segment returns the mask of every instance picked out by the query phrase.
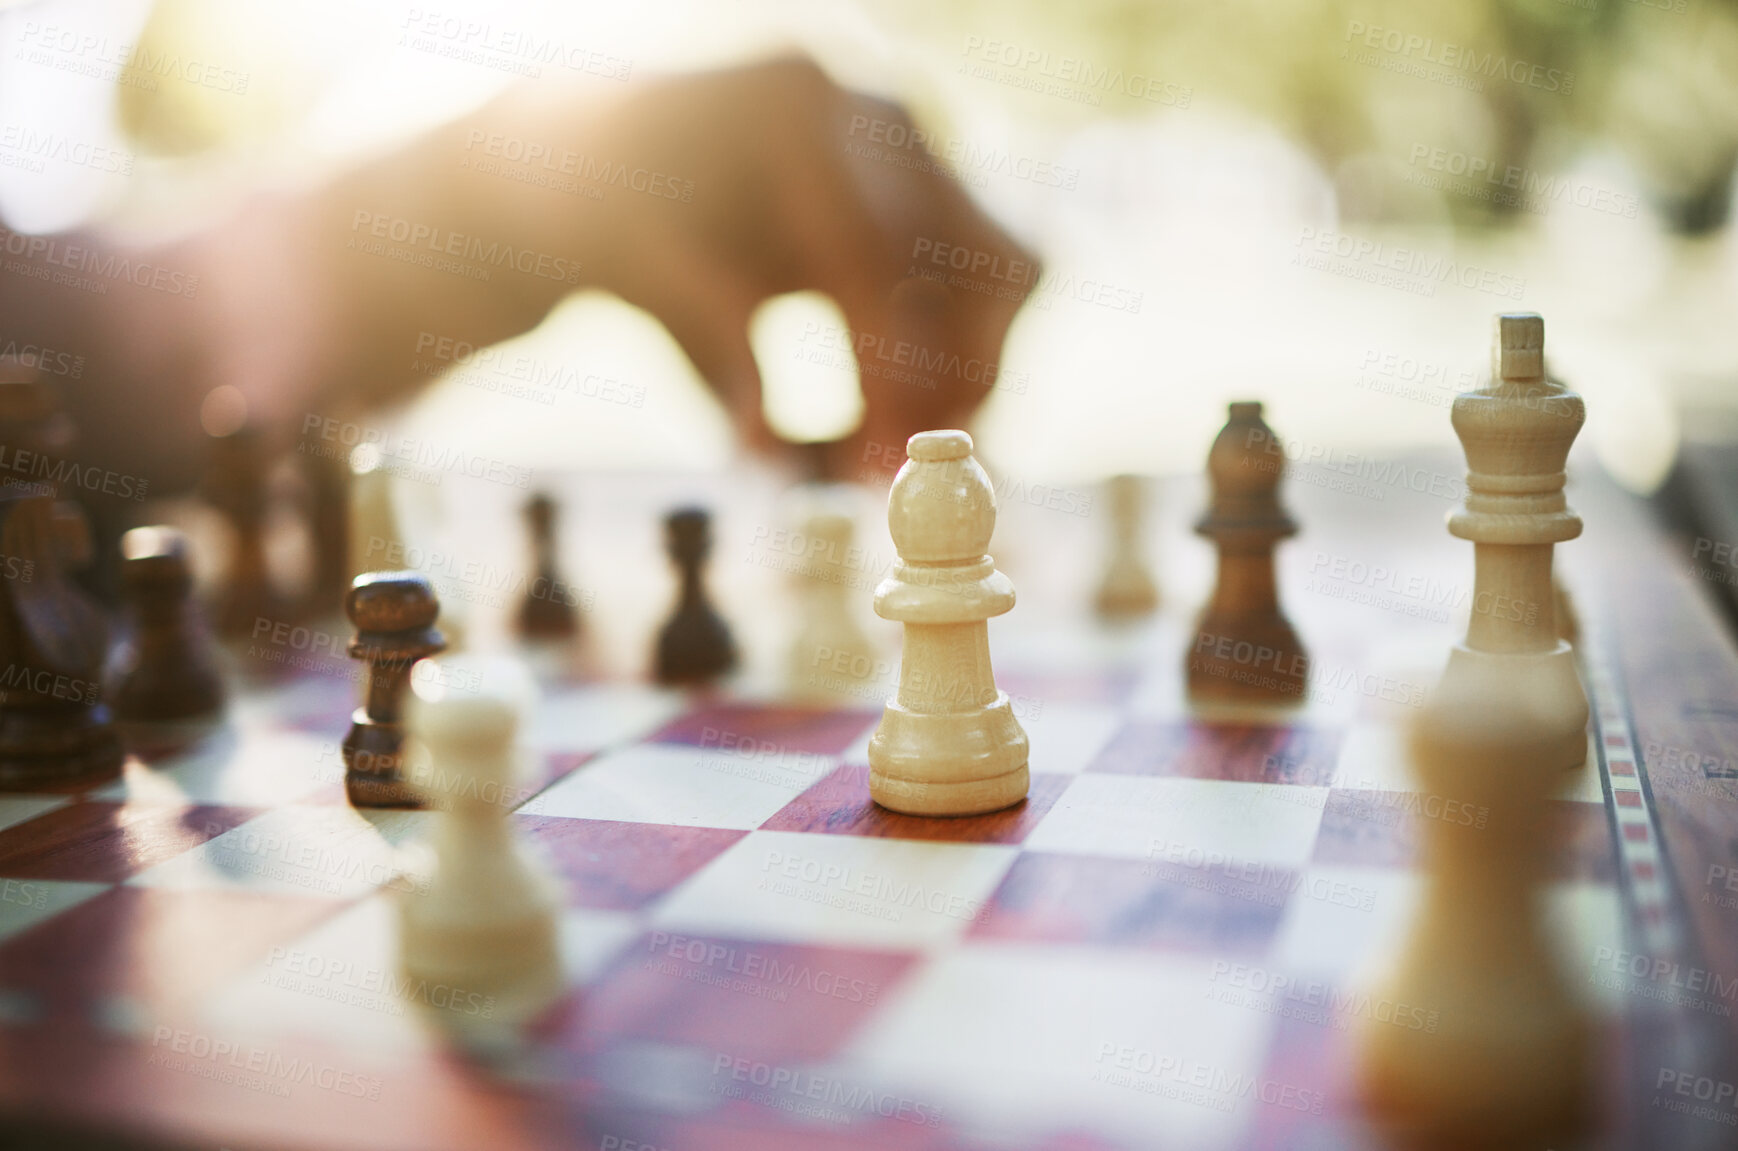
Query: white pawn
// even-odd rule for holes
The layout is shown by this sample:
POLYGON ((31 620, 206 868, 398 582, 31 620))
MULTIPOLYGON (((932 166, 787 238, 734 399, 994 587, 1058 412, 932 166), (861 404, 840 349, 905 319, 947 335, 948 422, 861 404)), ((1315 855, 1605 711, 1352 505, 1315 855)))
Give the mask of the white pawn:
POLYGON ((1424 892, 1406 947, 1379 998, 1408 1008, 1363 1019, 1360 1078, 1366 1109, 1402 1148, 1438 1149, 1561 1147, 1578 1140, 1595 1110, 1596 1027, 1558 963, 1544 908, 1550 861, 1559 849, 1550 814, 1561 783, 1558 744, 1550 725, 1553 701, 1534 690, 1532 671, 1524 665, 1491 664, 1488 675, 1443 681, 1411 732, 1410 753, 1420 792, 1458 800, 1469 819, 1422 820, 1424 892))
POLYGON ((1020 802, 1028 792, 1028 738, 1015 718, 1008 696, 995 687, 985 621, 1014 607, 1014 588, 987 553, 996 518, 995 496, 987 475, 972 457, 972 439, 962 430, 917 433, 908 442, 908 460, 895 478, 889 497, 889 526, 900 560, 874 593, 877 615, 904 623, 904 646, 897 697, 888 703, 868 749, 871 795, 876 802, 895 811, 923 815, 972 815, 998 810, 1020 802))
POLYGON ((1145 561, 1141 538, 1144 516, 1144 493, 1141 477, 1117 474, 1108 481, 1106 491, 1111 520, 1110 556, 1095 598, 1095 608, 1100 616, 1109 619, 1130 619, 1151 614, 1158 606, 1158 589, 1145 561))
POLYGON ((515 836, 509 818, 521 758, 516 743, 519 715, 509 688, 511 665, 453 662, 421 665, 406 711, 407 733, 416 744, 408 758, 407 777, 438 813, 431 840, 434 860, 425 884, 413 884, 400 903, 403 973, 458 1002, 472 1003, 471 995, 481 996, 487 1012, 448 1011, 441 1016, 463 1030, 488 1031, 523 1023, 561 995, 563 979, 558 941, 559 893, 554 879, 530 857, 515 836))
POLYGON ((848 698, 861 699, 874 690, 871 683, 877 663, 877 651, 852 612, 851 583, 858 577, 863 565, 849 561, 856 552, 852 545, 855 524, 837 496, 817 491, 813 510, 802 520, 799 537, 803 542, 801 565, 797 573, 801 603, 801 627, 790 654, 789 671, 792 693, 798 698, 819 702, 848 698))

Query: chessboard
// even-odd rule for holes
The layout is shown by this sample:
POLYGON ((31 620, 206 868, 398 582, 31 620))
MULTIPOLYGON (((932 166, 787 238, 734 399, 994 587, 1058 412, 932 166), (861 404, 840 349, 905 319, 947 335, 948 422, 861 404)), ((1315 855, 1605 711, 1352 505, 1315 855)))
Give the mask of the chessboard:
MULTIPOLYGON (((350 807, 339 748, 358 689, 340 644, 242 642, 230 654, 239 683, 223 725, 187 747, 136 739, 120 780, 90 790, 0 796, 0 1102, 21 1146, 379 1149, 1069 1149, 1378 1147, 1358 1108, 1352 1044, 1365 1027, 1433 1028, 1428 1010, 1382 997, 1376 978, 1420 900, 1415 841, 1427 820, 1477 822, 1481 812, 1411 782, 1401 737, 1465 622, 1472 556, 1443 531, 1444 491, 1407 483, 1359 491, 1303 465, 1287 487, 1303 533, 1280 550, 1280 593, 1315 663, 1306 701, 1270 718, 1193 714, 1184 700, 1184 649, 1211 576, 1211 551, 1186 531, 1204 496, 1192 480, 1159 486, 1148 525, 1164 601, 1151 620, 1111 628, 1088 611, 1103 526, 1085 487, 1064 500, 1003 486, 994 555, 1019 588, 1020 606, 990 626, 997 675, 1032 743, 1030 798, 1009 811, 954 820, 901 816, 868 800, 866 745, 897 667, 897 643, 858 699, 798 707, 776 685, 778 635, 751 622, 787 594, 791 555, 768 492, 706 480, 717 515, 716 596, 747 645, 745 673, 716 691, 661 690, 608 653, 584 666, 525 651, 542 678, 521 786, 496 798, 562 882, 568 994, 515 1043, 459 1045, 452 1025, 493 1010, 477 991, 408 981, 397 963, 395 902, 416 882, 404 856, 435 814, 350 807)), ((1733 1144, 1738 940, 1738 655, 1681 542, 1655 528, 1643 504, 1586 466, 1569 487, 1588 535, 1557 550, 1580 620, 1579 665, 1593 705, 1588 758, 1554 804, 1563 837, 1548 901, 1563 968, 1601 1021, 1601 1147, 1708 1148, 1733 1144)), ((653 529, 664 500, 702 481, 576 475, 559 493, 591 643, 644 634, 664 596, 653 529)), ((462 506, 448 513, 486 534, 513 517, 462 506)), ((890 551, 869 534, 862 605, 890 551)), ((1457 479, 1458 460, 1415 465, 1457 479)))

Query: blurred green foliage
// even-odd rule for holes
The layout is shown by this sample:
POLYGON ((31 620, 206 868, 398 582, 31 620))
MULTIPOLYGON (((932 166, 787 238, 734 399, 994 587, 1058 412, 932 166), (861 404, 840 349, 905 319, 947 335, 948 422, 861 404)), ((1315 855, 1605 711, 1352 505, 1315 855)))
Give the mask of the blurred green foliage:
MULTIPOLYGON (((1174 81, 1192 89, 1196 108, 1207 102, 1240 108, 1283 128, 1334 175, 1349 214, 1405 220, 1423 208, 1424 195, 1402 178, 1418 148, 1456 153, 1537 177, 1559 171, 1578 154, 1609 147, 1632 165, 1663 217, 1681 232, 1707 231, 1725 223, 1738 156, 1738 0, 1195 0, 954 0, 882 0, 876 5, 904 31, 965 55, 965 44, 994 42, 1050 54, 1042 69, 1064 58, 1174 81)), ((1130 98, 1087 105, 1010 89, 1023 115, 1078 118, 1151 111, 1130 98)), ((1517 211, 1513 200, 1441 197, 1460 224, 1496 223, 1517 211)))
MULTIPOLYGON (((986 69, 1000 84, 996 95, 1021 117, 1079 123, 1101 117, 1163 114, 1161 105, 1128 90, 1134 77, 1188 92, 1190 108, 1227 107, 1273 124, 1312 154, 1335 181, 1343 214, 1351 218, 1403 221, 1450 219, 1469 226, 1497 224, 1523 210, 1516 196, 1487 195, 1509 173, 1522 183, 1550 182, 1578 157, 1609 152, 1631 165, 1663 219, 1682 233, 1708 232, 1726 223, 1738 158, 1738 0, 1069 0, 861 0, 863 11, 941 68, 986 69), (1440 195, 1420 179, 1437 159, 1480 166, 1479 194, 1440 195), (1039 90, 1052 79, 1068 90, 1064 98, 1039 90)), ((269 0, 157 0, 139 47, 162 53, 177 50, 243 63, 253 70, 248 100, 233 100, 173 77, 121 90, 121 120, 142 151, 187 156, 263 130, 288 113, 286 60, 270 60, 269 0)))

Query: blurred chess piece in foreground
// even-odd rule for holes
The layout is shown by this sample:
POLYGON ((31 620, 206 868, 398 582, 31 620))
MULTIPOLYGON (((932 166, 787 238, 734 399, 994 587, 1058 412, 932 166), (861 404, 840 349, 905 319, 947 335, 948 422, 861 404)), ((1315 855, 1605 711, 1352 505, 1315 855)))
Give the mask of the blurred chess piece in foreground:
POLYGON ((561 904, 556 880, 518 837, 509 814, 522 794, 525 751, 518 742, 520 700, 503 661, 454 661, 423 665, 432 673, 419 676, 405 716, 410 739, 408 780, 435 814, 429 845, 433 856, 401 891, 402 968, 414 985, 451 987, 466 1005, 438 1012, 441 1019, 461 1031, 484 1037, 520 1027, 560 997, 565 986, 557 931, 561 904))
POLYGON ((1419 791, 1454 801, 1467 818, 1422 820, 1424 896, 1397 966, 1378 995, 1407 1009, 1362 1022, 1360 1082, 1369 1115, 1406 1151, 1463 1151, 1470 1148, 1533 1148, 1571 1145, 1590 1125, 1598 1054, 1591 1020, 1559 966, 1544 906, 1548 868, 1561 838, 1553 833, 1552 806, 1563 779, 1553 721, 1557 710, 1552 685, 1528 674, 1525 666, 1499 666, 1488 675, 1445 678, 1414 725, 1409 748, 1419 791))

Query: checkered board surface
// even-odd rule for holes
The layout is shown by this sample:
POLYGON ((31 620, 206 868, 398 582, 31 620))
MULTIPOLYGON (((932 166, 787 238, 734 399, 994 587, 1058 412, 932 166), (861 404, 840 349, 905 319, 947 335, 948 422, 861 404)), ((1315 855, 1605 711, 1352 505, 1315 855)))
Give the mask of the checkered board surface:
MULTIPOLYGON (((0 1100, 19 1109, 170 1146, 356 1148, 965 1149, 1290 1148, 1375 1146, 1357 1115, 1349 1067, 1361 1026, 1428 1026, 1422 1008, 1380 1000, 1371 977, 1399 943, 1420 893, 1414 855, 1422 821, 1478 817, 1414 789, 1397 750, 1408 708, 1380 685, 1420 679, 1408 659, 1451 638, 1454 627, 1420 627, 1384 647, 1350 628, 1323 637, 1317 660, 1363 674, 1281 722, 1205 722, 1181 703, 1184 604, 1133 633, 995 626, 998 673, 1032 740, 1030 799, 1007 812, 960 820, 921 820, 876 809, 865 792, 873 707, 801 709, 749 694, 683 695, 626 683, 551 683, 523 732, 536 764, 512 820, 560 877, 566 898, 562 940, 573 988, 517 1048, 464 1056, 444 1039, 440 1019, 489 1010, 473 992, 397 985, 393 880, 404 848, 437 815, 349 809, 337 752, 353 685, 311 674, 243 692, 225 729, 190 751, 128 764, 122 781, 89 792, 0 798, 0 1100)), ((1595 1006, 1612 1040, 1606 1123, 1621 1146, 1647 1125, 1649 1044, 1670 1043, 1684 1061, 1708 1056, 1668 1006, 1597 977, 1599 956, 1680 946, 1695 933, 1673 904, 1612 633, 1592 614, 1583 670, 1596 695, 1588 765, 1568 782, 1553 814, 1563 841, 1548 899, 1566 972, 1595 1006)), ((1287 592, 1301 630, 1313 640, 1319 601, 1287 592)))

